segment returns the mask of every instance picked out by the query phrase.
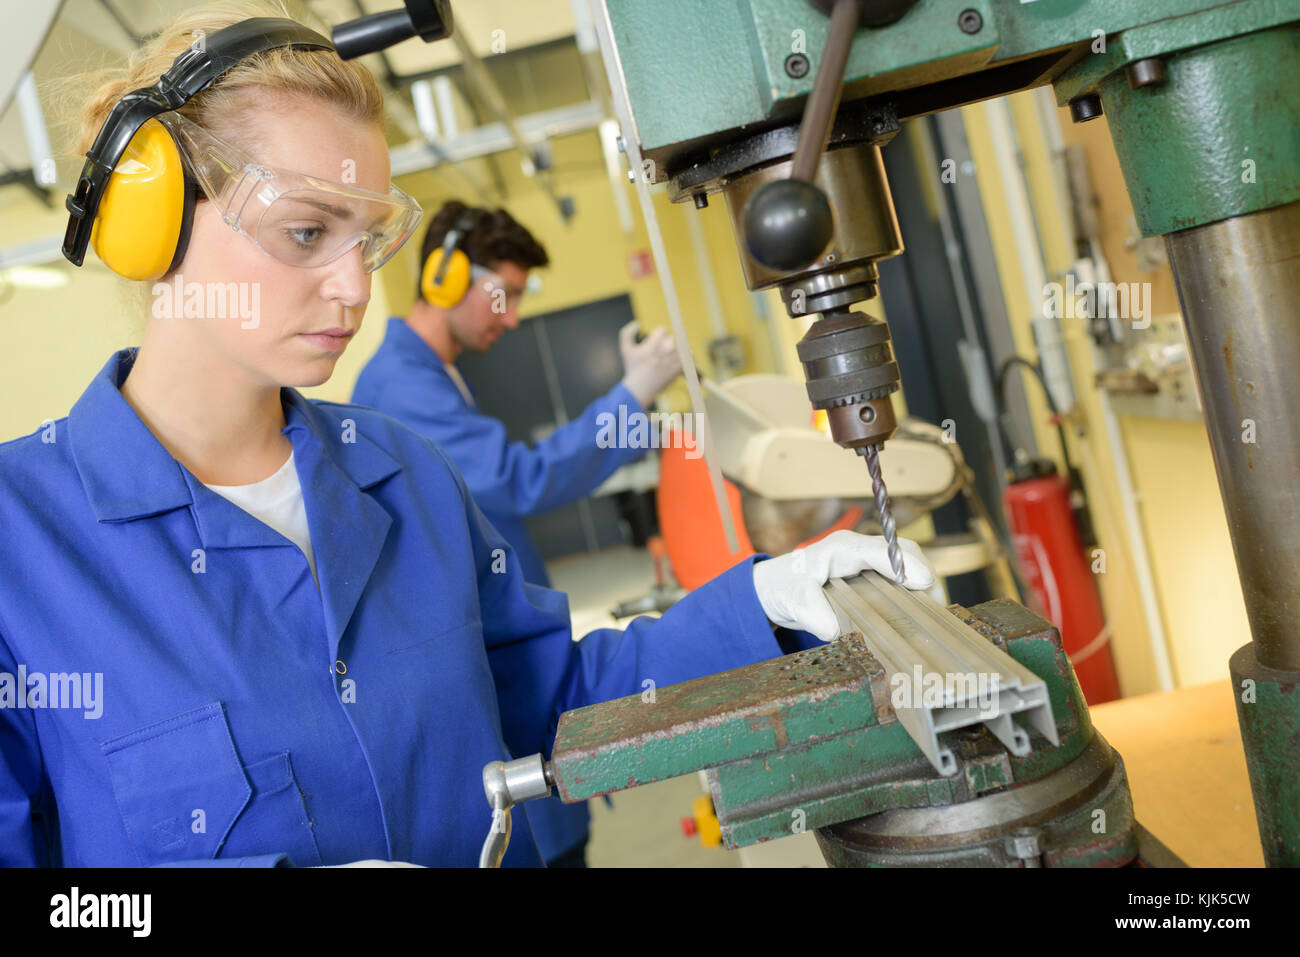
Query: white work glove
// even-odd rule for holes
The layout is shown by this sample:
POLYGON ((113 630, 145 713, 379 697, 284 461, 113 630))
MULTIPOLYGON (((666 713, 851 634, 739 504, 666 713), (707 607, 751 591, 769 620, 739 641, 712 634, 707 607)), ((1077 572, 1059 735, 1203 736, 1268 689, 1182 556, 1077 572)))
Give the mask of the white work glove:
POLYGON ((672 335, 664 328, 656 328, 640 342, 636 342, 637 324, 634 320, 619 330, 619 346, 625 372, 622 382, 644 408, 648 409, 655 399, 683 370, 672 335))
MULTIPOLYGON (((893 575, 885 539, 881 536, 869 536, 846 530, 840 530, 809 546, 777 557, 755 563, 753 570, 754 587, 764 612, 771 622, 782 627, 809 632, 824 641, 832 641, 839 636, 839 624, 822 588, 829 579, 849 577, 867 569, 874 570, 892 581, 893 575)), ((941 584, 915 542, 901 537, 898 542, 904 553, 905 586, 915 590, 923 590, 942 605, 946 601, 941 584)))

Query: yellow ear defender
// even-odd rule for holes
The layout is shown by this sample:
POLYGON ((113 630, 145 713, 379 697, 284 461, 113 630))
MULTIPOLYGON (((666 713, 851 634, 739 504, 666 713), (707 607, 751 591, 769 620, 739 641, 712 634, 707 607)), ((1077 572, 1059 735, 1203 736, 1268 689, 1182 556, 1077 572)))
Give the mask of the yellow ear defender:
POLYGON ((180 151, 169 131, 156 119, 149 119, 132 138, 110 178, 91 230, 90 242, 97 255, 111 270, 131 280, 155 280, 165 275, 183 260, 188 241, 197 191, 196 186, 185 171, 180 151))
POLYGON ((483 210, 470 208, 464 211, 447 234, 442 245, 431 253, 425 262, 421 275, 421 292, 426 301, 441 308, 450 308, 456 305, 463 299, 469 288, 471 275, 471 262, 467 254, 458 247, 466 236, 487 212, 483 210))
POLYGON ((184 259, 199 187, 185 169, 180 148, 166 128, 153 117, 179 109, 190 99, 206 90, 243 59, 274 49, 334 51, 331 40, 292 20, 280 18, 251 18, 218 30, 206 38, 204 47, 188 47, 154 85, 129 92, 114 105, 89 150, 74 192, 64 200, 69 216, 62 249, 64 256, 77 267, 83 264, 87 247, 92 245, 102 261, 117 273, 134 280, 150 280, 162 277, 184 259))
POLYGON ((459 249, 454 249, 448 259, 444 247, 439 247, 427 259, 421 276, 421 288, 424 298, 433 305, 443 308, 451 308, 462 300, 469 288, 471 263, 467 255, 459 249), (448 263, 445 269, 440 268, 445 259, 448 263), (439 272, 443 273, 441 281, 436 280, 439 272))

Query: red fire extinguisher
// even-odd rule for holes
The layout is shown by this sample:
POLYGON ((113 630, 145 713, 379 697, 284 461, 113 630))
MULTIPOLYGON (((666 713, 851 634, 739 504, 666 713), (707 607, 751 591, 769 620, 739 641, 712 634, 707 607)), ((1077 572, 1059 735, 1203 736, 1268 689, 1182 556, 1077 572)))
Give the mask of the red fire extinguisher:
POLYGON ((1053 462, 1043 459, 1032 459, 1013 468, 1003 499, 1013 540, 1025 578, 1040 606, 1039 611, 1058 628, 1089 706, 1118 698, 1120 694, 1104 613, 1071 500, 1071 484, 1058 473, 1053 462))

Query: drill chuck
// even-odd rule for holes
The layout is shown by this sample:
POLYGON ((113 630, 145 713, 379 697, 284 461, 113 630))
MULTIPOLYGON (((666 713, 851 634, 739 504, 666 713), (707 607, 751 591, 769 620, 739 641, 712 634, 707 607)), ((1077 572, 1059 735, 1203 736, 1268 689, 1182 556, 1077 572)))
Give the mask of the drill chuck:
POLYGON ((897 424, 890 395, 899 389, 899 370, 893 356, 889 329, 884 321, 846 309, 827 313, 814 323, 796 347, 803 366, 808 394, 814 408, 826 410, 833 439, 843 447, 857 449, 881 445, 895 433, 897 424))

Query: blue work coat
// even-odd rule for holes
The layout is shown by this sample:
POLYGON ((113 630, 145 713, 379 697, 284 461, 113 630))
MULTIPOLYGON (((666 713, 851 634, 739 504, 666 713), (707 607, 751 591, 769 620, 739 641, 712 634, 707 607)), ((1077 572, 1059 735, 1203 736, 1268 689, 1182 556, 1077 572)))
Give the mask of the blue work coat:
MULTIPOLYGON (((630 391, 621 383, 589 406, 582 414, 534 445, 509 441, 504 423, 480 411, 460 390, 437 353, 400 317, 390 317, 383 342, 360 373, 352 397, 353 402, 383 411, 441 446, 461 473, 477 505, 516 552, 526 581, 545 586, 551 585, 544 562, 526 527, 523 518, 576 501, 594 490, 618 468, 645 455, 645 449, 597 446, 598 416, 609 412, 617 421, 619 404, 625 405, 628 413, 645 411, 630 391)), ((530 805, 527 810, 540 851, 548 862, 572 850, 587 838, 590 817, 585 802, 565 805, 557 797, 530 805)))
MULTIPOLYGON (((757 601, 748 560, 682 600, 660 620, 637 619, 625 631, 599 630, 573 643, 565 595, 526 583, 516 556, 475 505, 454 467, 435 445, 383 414, 351 405, 305 400, 295 389, 282 389, 286 435, 292 442, 320 578, 318 591, 303 553, 274 530, 204 486, 160 444, 119 393, 136 353, 115 353, 66 417, 0 447, 0 677, 26 675, 28 699, 0 703, 0 865, 315 864, 382 858, 432 865, 473 865, 491 822, 480 773, 487 762, 550 750, 559 713, 567 709, 637 692, 647 677, 661 686, 775 656, 782 651, 757 601), (73 674, 83 679, 80 702, 68 690, 73 674), (37 703, 35 676, 43 676, 46 695, 37 703)), ((540 863, 526 817, 517 813, 506 864, 540 863)))
POLYGON ((351 400, 387 413, 439 445, 459 469, 477 505, 517 552, 527 581, 550 586, 543 560, 526 529, 523 518, 577 501, 595 490, 619 468, 646 455, 646 448, 600 447, 596 440, 600 430, 597 417, 606 412, 618 420, 620 404, 626 407, 626 414, 644 414, 641 404, 621 382, 587 407, 580 415, 531 447, 525 442, 509 442, 504 424, 467 401, 438 356, 401 317, 391 317, 382 344, 360 372, 351 400))

